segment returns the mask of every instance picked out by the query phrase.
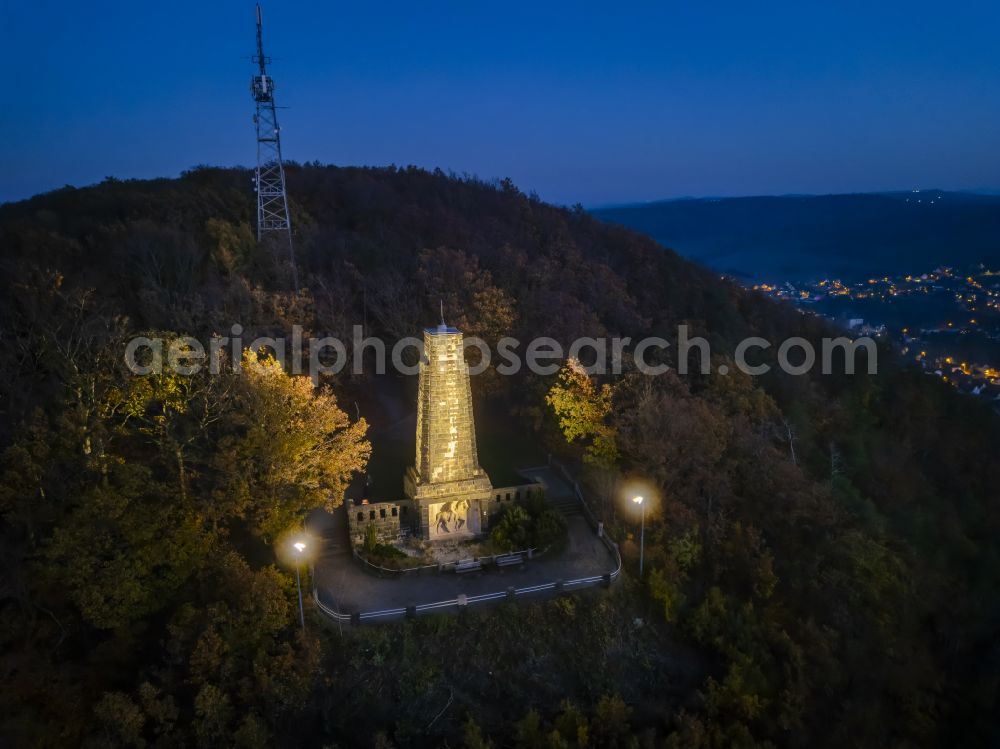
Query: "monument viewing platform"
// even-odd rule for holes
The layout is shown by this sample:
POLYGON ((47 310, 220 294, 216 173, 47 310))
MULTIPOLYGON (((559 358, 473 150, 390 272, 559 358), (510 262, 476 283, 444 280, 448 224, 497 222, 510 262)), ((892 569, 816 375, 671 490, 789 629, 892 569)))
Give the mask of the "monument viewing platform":
MULTIPOLYGON (((487 560, 454 554, 454 560, 429 567, 408 570, 380 570, 356 558, 355 554, 337 541, 344 535, 343 517, 359 508, 352 506, 332 513, 316 510, 306 522, 310 534, 324 539, 323 552, 314 564, 314 595, 318 608, 336 621, 357 623, 385 621, 429 613, 455 611, 463 608, 523 598, 532 599, 609 585, 620 575, 621 561, 616 545, 600 532, 587 512, 575 487, 555 466, 541 466, 522 470, 526 479, 543 488, 547 503, 565 515, 567 537, 561 547, 535 556, 498 554, 487 560)), ((430 544, 449 555, 464 543, 443 540, 430 544)))

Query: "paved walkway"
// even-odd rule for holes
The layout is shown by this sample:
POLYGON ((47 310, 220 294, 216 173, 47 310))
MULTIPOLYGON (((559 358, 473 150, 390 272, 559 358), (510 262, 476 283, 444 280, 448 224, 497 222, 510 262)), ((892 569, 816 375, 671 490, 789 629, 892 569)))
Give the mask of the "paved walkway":
POLYGON ((556 470, 548 465, 517 470, 519 474, 542 485, 548 501, 558 504, 558 500, 569 499, 575 499, 572 487, 564 480, 556 470))
MULTIPOLYGON (((364 570, 351 554, 347 540, 346 519, 337 517, 345 512, 339 507, 333 515, 317 510, 306 524, 313 535, 326 540, 321 555, 314 564, 315 585, 323 603, 341 613, 370 612, 427 604, 454 599, 461 594, 469 596, 503 592, 510 587, 521 588, 555 582, 598 576, 613 572, 617 565, 613 555, 592 530, 583 516, 578 514, 567 517, 568 541, 565 551, 525 561, 524 565, 460 575, 452 571, 444 572, 429 571, 419 574, 408 574, 393 578, 380 578, 364 570)), ((572 495, 572 491, 557 473, 546 467, 522 472, 546 485, 547 497, 556 504, 572 495)))

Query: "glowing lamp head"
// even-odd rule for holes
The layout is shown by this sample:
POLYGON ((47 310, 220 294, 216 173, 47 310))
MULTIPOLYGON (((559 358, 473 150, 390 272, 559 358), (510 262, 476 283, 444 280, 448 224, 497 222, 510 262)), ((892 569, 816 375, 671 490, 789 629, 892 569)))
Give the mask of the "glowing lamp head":
POLYGON ((303 541, 299 541, 294 543, 294 547, 300 555, 305 549, 306 545, 303 541))
POLYGON ((641 496, 636 496, 632 498, 632 501, 638 505, 641 505, 644 500, 645 499, 641 496))

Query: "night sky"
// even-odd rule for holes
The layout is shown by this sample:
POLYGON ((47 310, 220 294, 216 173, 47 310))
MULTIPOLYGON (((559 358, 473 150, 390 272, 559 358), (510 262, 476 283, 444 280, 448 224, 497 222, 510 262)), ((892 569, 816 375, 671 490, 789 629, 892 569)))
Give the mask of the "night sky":
MULTIPOLYGON (((592 205, 680 196, 845 192, 913 188, 976 189, 1000 187, 1000 2, 572 2, 272 2, 263 3, 266 51, 272 56, 286 158, 350 165, 416 164, 489 178, 506 176, 549 201, 592 205)), ((249 82, 254 41, 254 2, 41 2, 5 2, 2 42, 7 62, 5 103, 0 110, 0 200, 18 199, 66 184, 85 185, 105 178, 174 175, 196 164, 249 165, 256 159, 249 82)))

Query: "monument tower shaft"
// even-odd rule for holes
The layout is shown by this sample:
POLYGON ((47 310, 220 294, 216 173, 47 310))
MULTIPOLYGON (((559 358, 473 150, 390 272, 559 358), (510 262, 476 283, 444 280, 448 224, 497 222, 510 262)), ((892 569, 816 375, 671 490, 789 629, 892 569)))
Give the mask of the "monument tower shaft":
POLYGON ((463 337, 461 332, 442 323, 439 327, 424 329, 424 353, 419 374, 415 462, 404 478, 405 493, 419 507, 422 536, 432 540, 479 532, 485 504, 492 492, 491 482, 479 464, 472 404, 469 371, 464 359, 463 337))
POLYGON ((471 479, 480 474, 472 408, 470 380, 463 354, 463 336, 457 329, 442 327, 424 332, 425 360, 421 364, 418 401, 415 467, 422 483, 438 483, 471 479))

